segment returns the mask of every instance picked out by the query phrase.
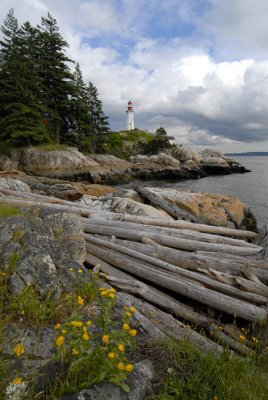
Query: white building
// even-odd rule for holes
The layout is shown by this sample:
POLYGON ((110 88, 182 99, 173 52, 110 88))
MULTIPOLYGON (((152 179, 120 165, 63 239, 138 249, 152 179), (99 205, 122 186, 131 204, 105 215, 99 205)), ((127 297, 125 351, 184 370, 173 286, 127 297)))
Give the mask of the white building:
POLYGON ((126 130, 133 130, 134 128, 134 112, 132 104, 132 101, 129 101, 128 104, 128 109, 126 110, 127 116, 126 130))

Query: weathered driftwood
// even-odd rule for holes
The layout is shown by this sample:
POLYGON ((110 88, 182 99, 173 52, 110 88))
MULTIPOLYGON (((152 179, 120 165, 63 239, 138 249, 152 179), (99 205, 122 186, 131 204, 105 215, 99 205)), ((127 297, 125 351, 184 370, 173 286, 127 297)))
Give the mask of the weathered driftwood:
MULTIPOLYGON (((209 333, 213 332, 213 335, 223 343, 233 349, 242 354, 253 356, 254 352, 247 347, 234 340, 222 332, 221 331, 216 320, 211 317, 208 317, 192 310, 192 308, 181 303, 170 296, 152 287, 139 281, 130 275, 123 272, 100 259, 91 255, 92 254, 87 253, 86 262, 93 266, 98 266, 101 270, 107 274, 106 279, 112 286, 120 289, 130 294, 137 295, 151 304, 158 306, 192 323, 196 327, 198 326, 204 329, 209 333)), ((225 330, 225 325, 222 324, 221 328, 225 330)))
POLYGON ((195 230, 199 232, 230 236, 248 239, 255 239, 258 235, 254 232, 244 230, 240 230, 223 227, 206 225, 207 224, 199 224, 181 220, 173 221, 167 218, 155 218, 144 216, 140 216, 125 214, 120 214, 108 212, 99 212, 91 210, 88 216, 94 218, 103 216, 107 219, 119 220, 124 221, 132 222, 142 224, 167 227, 179 229, 186 229, 195 230))
MULTIPOLYGON (((200 242, 196 240, 192 240, 186 239, 169 237, 164 235, 156 234, 150 232, 146 232, 146 236, 152 239, 156 242, 163 245, 170 247, 177 248, 190 251, 201 250, 205 250, 215 252, 224 251, 236 254, 245 255, 243 254, 254 255, 259 254, 262 248, 242 248, 235 246, 220 244, 205 242, 200 242)), ((144 236, 142 232, 130 232, 129 230, 121 228, 115 228, 107 226, 96 225, 90 224, 84 224, 84 228, 85 232, 89 233, 93 233, 107 235, 114 235, 118 237, 127 239, 136 240, 140 241, 143 236, 144 236)))
POLYGON ((242 289, 249 292, 258 294, 267 298, 268 298, 268 286, 267 286, 260 282, 259 283, 251 281, 250 281, 247 279, 240 277, 235 277, 235 280, 238 286, 242 289))
POLYGON ((177 219, 181 219, 192 222, 197 223, 201 223, 201 221, 196 217, 192 215, 186 211, 181 209, 175 205, 172 204, 143 187, 138 185, 134 185, 133 188, 135 190, 145 199, 149 201, 153 206, 155 206, 159 207, 175 218, 177 219))
MULTIPOLYGON (((187 252, 176 249, 172 249, 168 247, 160 245, 147 238, 143 237, 142 242, 152 243, 147 245, 137 242, 119 239, 114 237, 113 241, 124 246, 140 252, 162 260, 183 268, 195 271, 201 271, 204 273, 210 268, 217 271, 231 275, 239 275, 243 269, 245 264, 239 264, 237 258, 236 262, 225 260, 225 258, 215 258, 217 253, 206 252, 206 256, 201 255, 194 253, 187 252)), ((261 281, 266 282, 268 278, 267 271, 255 268, 253 268, 254 273, 261 281)))
POLYGON ((244 292, 227 284, 219 282, 210 278, 205 275, 183 269, 179 267, 158 259, 144 254, 139 252, 111 242, 94 237, 90 235, 86 235, 86 240, 94 244, 106 247, 106 248, 118 251, 134 258, 148 263, 156 266, 164 270, 170 271, 181 277, 190 279, 194 282, 198 282, 201 283, 207 287, 229 295, 234 297, 240 299, 251 302, 258 303, 259 299, 263 304, 268 302, 263 299, 246 292, 244 292))
POLYGON ((65 211, 74 213, 79 214, 83 216, 87 216, 89 211, 87 209, 78 207, 62 205, 63 204, 55 204, 45 203, 45 204, 39 201, 34 201, 18 199, 12 199, 9 197, 2 197, 0 200, 1 203, 7 203, 7 204, 16 206, 21 207, 34 207, 32 206, 40 207, 44 206, 47 208, 56 209, 60 211, 65 211))
MULTIPOLYGON (((122 296, 130 302, 136 309, 150 320, 152 324, 153 324, 163 331, 166 335, 175 339, 176 340, 184 340, 188 341, 196 346, 206 353, 213 352, 214 356, 218 358, 223 351, 223 347, 198 333, 192 329, 189 325, 187 326, 180 322, 172 316, 145 302, 136 298, 129 294, 124 293, 122 296), (154 313, 150 316, 150 311, 154 313)), ((254 354, 250 349, 246 349, 249 351, 245 354, 252 355, 254 354)), ((231 350, 231 357, 237 357, 231 350)))
POLYGON ((179 277, 173 273, 169 272, 156 271, 155 268, 147 263, 137 261, 131 257, 122 254, 113 250, 108 250, 105 248, 87 243, 87 248, 90 252, 90 253, 123 270, 131 273, 138 277, 154 283, 160 286, 202 303, 232 315, 236 314, 239 317, 252 321, 264 322, 267 316, 267 311, 254 305, 245 302, 214 291, 204 287, 200 284, 191 282, 189 279, 179 277))
POLYGON ((25 199, 25 200, 38 202, 43 205, 47 203, 65 205, 73 207, 77 207, 79 209, 84 209, 88 211, 89 211, 89 208, 80 204, 75 202, 62 199, 55 197, 48 196, 35 193, 32 192, 14 191, 9 190, 0 188, 0 193, 2 193, 8 196, 12 196, 11 198, 13 197, 18 198, 21 200, 25 199))
MULTIPOLYGON (((90 223, 96 225, 101 225, 113 227, 118 228, 128 229, 132 231, 136 231, 151 232, 160 234, 176 238, 181 238, 201 241, 213 243, 217 243, 230 245, 242 247, 248 247, 258 249, 260 249, 260 247, 254 244, 246 242, 246 241, 222 236, 204 233, 191 230, 187 229, 178 229, 148 225, 142 225, 135 223, 125 222, 114 220, 109 220, 102 218, 90 218, 90 223)), ((89 222, 87 218, 83 218, 83 223, 88 224, 89 222)))

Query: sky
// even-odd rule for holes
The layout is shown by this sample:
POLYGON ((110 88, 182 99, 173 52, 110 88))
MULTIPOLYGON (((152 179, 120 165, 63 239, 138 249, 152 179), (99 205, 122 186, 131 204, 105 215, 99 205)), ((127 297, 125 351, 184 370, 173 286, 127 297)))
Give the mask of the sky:
POLYGON ((9 9, 13 8, 20 25, 28 21, 34 26, 40 23, 42 16, 46 16, 48 12, 57 20, 61 35, 68 43, 67 55, 80 64, 85 82, 90 80, 97 88, 112 130, 125 130, 127 102, 133 100, 135 127, 153 132, 160 126, 164 127, 168 134, 175 137, 174 143, 190 147, 198 151, 208 147, 224 152, 268 151, 268 0, 0 0, 1 25, 9 9))

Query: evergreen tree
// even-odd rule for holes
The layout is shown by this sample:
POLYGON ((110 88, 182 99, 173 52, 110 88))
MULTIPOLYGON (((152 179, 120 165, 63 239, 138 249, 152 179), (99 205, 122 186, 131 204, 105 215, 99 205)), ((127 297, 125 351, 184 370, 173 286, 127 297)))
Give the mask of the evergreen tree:
POLYGON ((82 73, 79 65, 77 62, 75 69, 73 77, 73 95, 71 99, 71 104, 69 116, 69 130, 67 135, 70 143, 75 143, 80 150, 84 150, 91 153, 92 147, 92 137, 91 118, 89 108, 89 98, 87 88, 85 82, 84 84, 82 73))
POLYGON ((0 132, 2 141, 11 145, 21 146, 26 144, 39 143, 47 140, 46 130, 42 116, 42 107, 38 102, 38 86, 33 73, 33 67, 32 58, 30 50, 30 42, 34 33, 29 23, 26 23, 23 28, 19 29, 13 10, 10 10, 1 29, 4 35, 4 41, 0 42, 1 46, 0 55, 0 102, 1 106, 0 111, 1 118, 0 123, 0 132))
POLYGON ((70 106, 70 96, 74 88, 71 83, 73 78, 67 63, 74 62, 65 55, 65 50, 68 44, 60 34, 56 21, 49 13, 46 18, 42 17, 41 26, 38 26, 39 31, 38 38, 39 45, 38 64, 38 70, 40 81, 42 88, 42 101, 47 110, 46 118, 48 129, 52 139, 55 139, 57 143, 66 141, 64 137, 68 129, 68 122, 67 117, 70 106))
POLYGON ((102 102, 98 98, 98 92, 96 87, 90 81, 87 89, 88 93, 89 103, 90 121, 92 136, 92 148, 94 152, 102 152, 103 145, 107 139, 107 135, 109 131, 109 124, 107 120, 108 118, 104 113, 102 109, 102 102))

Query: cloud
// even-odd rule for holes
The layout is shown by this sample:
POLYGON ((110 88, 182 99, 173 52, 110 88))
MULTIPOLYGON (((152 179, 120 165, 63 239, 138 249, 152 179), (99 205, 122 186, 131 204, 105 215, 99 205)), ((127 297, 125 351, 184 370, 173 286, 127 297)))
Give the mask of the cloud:
POLYGON ((105 113, 109 118, 112 129, 124 129, 127 103, 130 98, 133 102, 135 111, 135 123, 137 127, 154 131, 160 126, 164 126, 169 134, 176 136, 176 142, 195 147, 215 146, 225 150, 241 149, 268 150, 267 132, 268 126, 268 32, 266 0, 224 0, 153 0, 67 0, 1 0, 0 11, 4 17, 12 6, 20 23, 30 20, 33 26, 40 23, 41 16, 45 16, 48 11, 57 19, 61 34, 70 45, 67 51, 69 57, 79 62, 86 81, 90 80, 98 89, 105 113))

